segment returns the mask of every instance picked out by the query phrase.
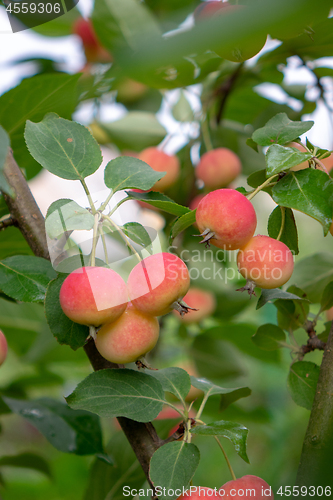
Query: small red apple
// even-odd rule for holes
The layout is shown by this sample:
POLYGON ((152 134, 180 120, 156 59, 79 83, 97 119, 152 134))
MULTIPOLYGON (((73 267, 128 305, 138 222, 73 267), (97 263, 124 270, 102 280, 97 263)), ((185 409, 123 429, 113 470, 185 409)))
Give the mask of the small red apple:
POLYGON ((228 186, 241 172, 242 166, 239 157, 234 152, 227 148, 216 148, 203 154, 195 170, 196 177, 204 182, 206 188, 211 189, 216 189, 228 186))
POLYGON ((249 498, 256 500, 261 500, 270 499, 274 500, 274 496, 270 486, 262 479, 256 476, 252 475, 247 475, 238 479, 229 481, 222 486, 218 491, 221 499, 226 499, 243 500, 249 498))
POLYGON ((62 284, 59 297, 61 306, 64 313, 74 322, 85 325, 99 326, 104 323, 116 320, 125 310, 127 306, 128 298, 126 285, 121 276, 110 268, 98 267, 91 267, 87 266, 76 270, 69 274, 62 284))
POLYGON ((151 255, 145 258, 132 269, 128 279, 128 287, 130 299, 135 307, 146 313, 156 316, 164 315, 176 308, 182 310, 180 302, 188 290, 190 285, 190 278, 188 270, 184 262, 177 256, 173 254, 165 252, 151 255))
MULTIPOLYGON (((191 287, 183 299, 184 303, 192 308, 188 312, 188 314, 183 315, 182 320, 184 323, 188 323, 199 322, 203 319, 210 316, 214 311, 216 307, 216 302, 214 294, 207 290, 203 290, 195 287, 191 287)), ((175 310, 174 313, 175 315, 180 316, 175 310)))
POLYGON ((207 194, 199 203, 196 213, 196 222, 201 233, 204 238, 202 242, 214 244, 212 245, 228 250, 234 250, 242 247, 250 240, 253 235, 256 228, 257 220, 255 211, 251 202, 241 193, 233 189, 226 188, 213 191, 207 194))
POLYGON ((81 38, 85 53, 87 61, 90 62, 110 62, 112 59, 110 55, 106 50, 99 42, 96 36, 91 20, 80 17, 74 23, 72 29, 73 33, 77 35, 81 38))
POLYGON ((2 331, 0 329, 0 366, 3 364, 7 356, 8 348, 8 346, 6 338, 2 331))
POLYGON ((139 153, 138 158, 143 161, 147 163, 152 169, 158 172, 166 172, 166 175, 156 182, 152 189, 154 191, 159 191, 163 192, 174 184, 179 177, 180 165, 179 158, 175 155, 170 155, 160 150, 155 147, 150 147, 145 149, 139 153))
POLYGON ((159 337, 159 325, 158 320, 154 317, 136 309, 130 302, 125 312, 114 322, 104 324, 97 333, 95 341, 96 348, 103 357, 107 360, 115 363, 124 364, 134 362, 151 350, 156 344, 159 337))
POLYGON ((244 278, 253 282, 258 286, 265 289, 271 289, 279 287, 286 283, 290 278, 292 274, 294 266, 293 256, 289 248, 282 242, 274 239, 268 236, 258 235, 249 240, 245 246, 238 252, 237 261, 238 270, 244 278))

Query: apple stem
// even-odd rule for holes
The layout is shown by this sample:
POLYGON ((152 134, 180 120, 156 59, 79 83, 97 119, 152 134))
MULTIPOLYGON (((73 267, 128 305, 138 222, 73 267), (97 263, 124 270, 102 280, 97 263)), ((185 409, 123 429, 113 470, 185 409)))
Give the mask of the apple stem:
POLYGON ((103 212, 105 209, 110 200, 113 195, 113 190, 111 190, 105 201, 102 203, 98 210, 98 211, 103 212))
POLYGON ((206 150, 209 151, 214 149, 213 146, 211 139, 209 130, 209 126, 207 117, 207 113, 204 114, 204 118, 202 121, 201 126, 203 141, 205 145, 206 150))
POLYGON ((256 188, 256 189, 246 196, 248 200, 250 200, 259 192, 263 189, 276 177, 278 177, 278 174, 274 174, 273 176, 269 177, 266 181, 256 188))
POLYGON ((96 209, 93 202, 91 195, 87 186, 84 179, 80 179, 80 181, 83 187, 88 199, 91 209, 93 215, 97 214, 96 213, 96 209))
POLYGON ((95 260, 96 252, 96 248, 99 236, 98 233, 98 225, 100 217, 100 215, 97 211, 97 213, 95 213, 94 218, 93 235, 92 244, 91 259, 90 257, 91 262, 91 266, 95 266, 95 260))
POLYGON ((132 252, 137 258, 140 263, 142 259, 140 256, 133 246, 131 244, 126 236, 122 230, 109 216, 105 215, 101 216, 108 221, 112 226, 118 230, 121 237, 123 239, 125 243, 132 252))
POLYGON ((276 239, 279 241, 282 235, 283 231, 285 227, 285 207, 280 206, 281 212, 281 225, 279 233, 276 239))
POLYGON ((227 463, 227 465, 231 474, 233 480, 235 480, 237 479, 235 475, 230 462, 222 445, 217 436, 214 436, 215 439, 222 452, 227 463))
POLYGON ((107 247, 106 244, 105 235, 102 227, 100 225, 99 229, 100 235, 102 240, 103 246, 105 257, 105 261, 107 265, 109 264, 108 257, 107 247))
MULTIPOLYGON (((126 196, 115 205, 113 209, 112 208, 108 214, 109 217, 111 217, 114 212, 125 202, 129 200, 131 200, 131 198, 130 196, 126 196)), ((104 205, 105 204, 101 205, 100 210, 101 210, 104 205)), ((105 206, 103 209, 104 210, 105 206)))

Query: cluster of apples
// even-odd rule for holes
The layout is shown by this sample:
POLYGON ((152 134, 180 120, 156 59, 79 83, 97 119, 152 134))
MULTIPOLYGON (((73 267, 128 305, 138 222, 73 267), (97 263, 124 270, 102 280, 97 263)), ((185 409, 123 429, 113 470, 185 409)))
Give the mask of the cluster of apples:
POLYGON ((176 309, 182 314, 189 309, 182 301, 190 286, 190 278, 188 270, 185 264, 180 258, 173 254, 165 252, 151 255, 142 260, 132 269, 126 284, 120 275, 110 268, 89 266, 80 268, 74 271, 67 276, 62 285, 59 296, 61 308, 68 318, 77 323, 89 326, 100 327, 95 338, 96 347, 102 356, 109 361, 120 364, 124 364, 136 361, 147 353, 156 345, 159 335, 159 325, 157 317, 176 309))
POLYGON ((253 236, 257 225, 256 213, 252 204, 245 195, 234 189, 226 188, 212 191, 202 198, 198 205, 196 212, 196 223, 203 238, 202 243, 211 244, 225 250, 238 250, 237 263, 240 274, 249 281, 250 285, 246 288, 251 294, 255 285, 267 289, 276 288, 286 283, 292 275, 294 265, 293 256, 289 248, 282 242, 267 236, 261 235, 253 236))
POLYGON ((270 486, 264 480, 257 476, 251 475, 247 475, 237 479, 231 480, 223 485, 218 489, 214 489, 206 487, 191 487, 188 494, 185 494, 179 497, 178 500, 187 500, 185 499, 195 500, 206 498, 219 500, 228 498, 232 498, 235 500, 243 500, 249 497, 258 500, 270 499, 274 500, 274 495, 270 486))

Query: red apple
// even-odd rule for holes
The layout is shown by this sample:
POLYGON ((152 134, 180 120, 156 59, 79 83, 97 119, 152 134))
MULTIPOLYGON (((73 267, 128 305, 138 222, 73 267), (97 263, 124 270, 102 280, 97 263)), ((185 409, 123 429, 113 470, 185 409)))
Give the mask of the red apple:
POLYGON ((64 313, 74 322, 85 325, 99 326, 104 323, 114 321, 124 312, 127 306, 128 298, 126 284, 118 273, 108 268, 100 267, 91 267, 87 266, 76 270, 69 274, 62 284, 59 297, 61 306, 64 313))
POLYGON ((196 177, 204 182, 206 188, 211 189, 216 189, 228 186, 241 172, 241 163, 239 157, 234 152, 227 148, 216 148, 203 154, 195 170, 196 177))
POLYGON ((7 356, 8 348, 8 346, 6 338, 2 331, 0 329, 0 366, 3 364, 7 356))
POLYGON ((256 228, 257 220, 255 211, 251 202, 241 193, 233 189, 220 189, 211 192, 204 197, 199 204, 196 213, 196 222, 203 238, 203 242, 228 250, 234 250, 240 248, 248 242, 253 235, 256 228))
POLYGON ((159 325, 158 320, 154 317, 136 309, 132 304, 129 304, 125 312, 114 322, 104 324, 97 333, 95 341, 96 348, 103 357, 109 361, 116 363, 123 364, 134 362, 143 356, 155 346, 159 337, 159 325))
POLYGON ((257 235, 249 240, 249 242, 238 252, 237 261, 238 270, 244 278, 253 282, 258 286, 265 289, 271 289, 279 287, 286 283, 290 278, 292 274, 294 266, 293 256, 289 248, 282 242, 269 237, 261 235, 257 235))
POLYGON ((160 150, 155 147, 150 147, 145 149, 139 153, 138 158, 143 161, 147 163, 152 169, 158 172, 166 172, 166 175, 156 182, 152 189, 154 191, 159 191, 163 192, 174 184, 179 177, 180 165, 179 158, 175 155, 170 155, 160 150))
MULTIPOLYGON (((203 319, 210 316, 214 311, 216 307, 216 302, 214 294, 207 290, 203 290, 195 287, 191 287, 183 299, 184 303, 192 308, 188 312, 188 314, 183 315, 182 320, 184 323, 188 323, 199 322, 203 319)), ((179 316, 178 312, 174 311, 175 315, 179 316)))
POLYGON ((180 302, 189 289, 190 283, 190 278, 188 270, 183 261, 175 255, 170 253, 154 254, 144 259, 133 268, 128 279, 128 287, 130 299, 135 307, 146 313, 156 316, 164 315, 172 311, 173 308, 181 308, 180 302))
POLYGON ((85 19, 81 17, 76 20, 73 25, 73 33, 77 35, 81 38, 85 53, 87 61, 90 62, 110 62, 112 59, 110 55, 103 46, 102 47, 97 38, 92 24, 90 19, 85 19))
POLYGON ((256 476, 252 475, 247 475, 238 479, 230 481, 226 483, 218 490, 221 499, 226 499, 243 500, 249 498, 256 500, 265 500, 270 499, 274 500, 274 496, 269 485, 262 479, 256 476))

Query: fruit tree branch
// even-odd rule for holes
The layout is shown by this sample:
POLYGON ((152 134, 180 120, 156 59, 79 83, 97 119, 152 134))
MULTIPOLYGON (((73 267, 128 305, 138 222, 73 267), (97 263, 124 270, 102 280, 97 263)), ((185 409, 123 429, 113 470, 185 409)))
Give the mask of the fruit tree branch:
MULTIPOLYGON (((16 219, 19 228, 35 255, 50 260, 46 239, 44 218, 30 190, 26 180, 16 162, 10 150, 6 159, 4 171, 5 177, 9 185, 13 190, 15 194, 13 199, 4 193, 4 198, 9 208, 11 216, 16 219)), ((148 472, 150 460, 153 454, 162 443, 159 438, 152 423, 139 423, 124 417, 119 417, 118 420, 141 465, 146 476, 151 485, 148 472)), ((90 340, 84 348, 91 364, 95 371, 107 368, 119 368, 122 366, 106 361, 98 352, 92 339, 90 340)))
POLYGON ((333 321, 324 352, 317 385, 316 392, 305 437, 296 481, 296 485, 303 486, 332 486, 333 480, 332 471, 333 449, 333 321))
POLYGON ((11 150, 9 150, 6 159, 3 173, 9 185, 15 194, 13 198, 3 192, 4 199, 9 209, 11 216, 17 221, 17 225, 33 252, 37 256, 49 259, 49 254, 46 239, 44 219, 37 204, 21 171, 14 158, 11 150))

